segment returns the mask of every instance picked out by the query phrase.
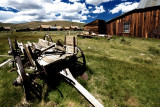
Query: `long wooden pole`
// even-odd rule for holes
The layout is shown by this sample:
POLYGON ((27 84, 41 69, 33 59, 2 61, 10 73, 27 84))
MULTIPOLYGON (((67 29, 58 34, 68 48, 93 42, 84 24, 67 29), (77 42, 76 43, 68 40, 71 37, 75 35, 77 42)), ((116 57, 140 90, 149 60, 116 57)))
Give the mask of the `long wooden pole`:
MULTIPOLYGON (((82 85, 78 83, 72 75, 68 68, 66 69, 61 71, 60 74, 72 80, 74 83, 71 82, 72 85, 86 98, 93 106, 98 107, 103 107, 103 105, 96 100, 82 85)), ((66 79, 69 83, 71 81, 69 81, 66 79)))
POLYGON ((1 67, 5 65, 11 61, 12 59, 13 58, 9 59, 6 61, 0 64, 0 68, 1 67))

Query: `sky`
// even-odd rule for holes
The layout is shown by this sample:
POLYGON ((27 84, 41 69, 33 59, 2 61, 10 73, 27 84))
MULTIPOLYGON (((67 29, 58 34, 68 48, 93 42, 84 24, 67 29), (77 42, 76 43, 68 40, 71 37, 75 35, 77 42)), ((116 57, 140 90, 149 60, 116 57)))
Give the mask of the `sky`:
POLYGON ((139 4, 140 0, 0 0, 0 22, 5 23, 22 23, 34 21, 44 21, 44 22, 48 21, 63 20, 75 22, 88 23, 98 19, 106 20, 107 21, 120 15, 124 13, 132 10, 136 8, 137 8, 138 4, 139 4))

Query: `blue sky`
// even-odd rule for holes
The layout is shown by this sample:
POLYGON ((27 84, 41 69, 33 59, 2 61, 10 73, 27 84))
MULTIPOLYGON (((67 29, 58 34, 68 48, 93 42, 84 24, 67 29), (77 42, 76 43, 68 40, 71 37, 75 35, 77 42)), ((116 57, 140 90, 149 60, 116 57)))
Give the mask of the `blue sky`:
POLYGON ((140 0, 0 0, 0 22, 7 23, 23 23, 33 21, 46 21, 63 20, 77 22, 81 22, 88 23, 94 20, 98 19, 102 19, 107 21, 124 13, 134 9, 139 5, 140 0))

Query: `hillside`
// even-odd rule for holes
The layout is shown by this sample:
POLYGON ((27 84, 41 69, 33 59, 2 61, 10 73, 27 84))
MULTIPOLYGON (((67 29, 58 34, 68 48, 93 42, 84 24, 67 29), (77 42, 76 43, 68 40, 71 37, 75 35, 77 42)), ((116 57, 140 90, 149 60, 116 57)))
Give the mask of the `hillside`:
POLYGON ((45 22, 37 21, 34 21, 30 22, 17 24, 9 23, 0 23, 0 27, 3 26, 9 26, 13 29, 28 28, 36 28, 37 26, 44 25, 49 25, 56 26, 54 25, 59 26, 77 26, 82 27, 86 24, 84 23, 73 22, 67 21, 53 21, 45 22))
POLYGON ((1 23, 0 21, 0 27, 10 26, 12 27, 16 24, 10 23, 1 23))

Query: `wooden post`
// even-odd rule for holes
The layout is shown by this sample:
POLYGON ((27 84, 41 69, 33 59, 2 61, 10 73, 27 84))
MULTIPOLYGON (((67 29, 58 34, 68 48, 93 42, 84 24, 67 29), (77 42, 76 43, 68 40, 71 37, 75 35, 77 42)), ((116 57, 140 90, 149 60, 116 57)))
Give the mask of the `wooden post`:
POLYGON ((69 31, 69 37, 70 35, 70 29, 69 31))

